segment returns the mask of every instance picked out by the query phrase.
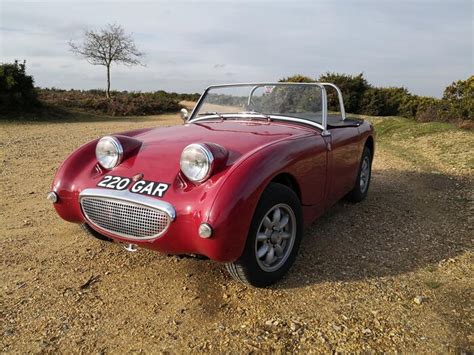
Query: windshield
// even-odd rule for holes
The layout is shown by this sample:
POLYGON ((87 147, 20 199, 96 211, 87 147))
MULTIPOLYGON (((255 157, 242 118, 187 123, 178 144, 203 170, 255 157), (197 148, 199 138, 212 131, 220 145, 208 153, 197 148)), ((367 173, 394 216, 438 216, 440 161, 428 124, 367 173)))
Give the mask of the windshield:
POLYGON ((215 87, 211 87, 202 98, 191 119, 199 117, 216 115, 222 118, 232 118, 232 114, 251 114, 267 116, 282 116, 298 118, 312 121, 321 124, 322 118, 322 92, 320 87, 315 85, 279 83, 270 85, 260 84, 256 84, 215 87))

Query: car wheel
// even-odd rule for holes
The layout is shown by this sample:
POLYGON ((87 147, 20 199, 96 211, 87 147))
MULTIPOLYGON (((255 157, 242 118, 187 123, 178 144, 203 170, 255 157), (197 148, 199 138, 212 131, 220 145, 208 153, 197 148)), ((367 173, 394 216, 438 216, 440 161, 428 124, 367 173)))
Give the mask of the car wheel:
POLYGON ((358 174, 356 182, 354 187, 352 191, 347 196, 349 201, 354 202, 359 202, 365 199, 368 193, 371 178, 372 156, 371 150, 365 145, 363 152, 358 174))
POLYGON ((300 202, 294 191, 282 184, 272 183, 264 191, 254 214, 250 227, 244 251, 241 257, 235 262, 226 265, 231 276, 241 282, 257 287, 266 287, 281 279, 291 266, 295 260, 302 236, 303 228, 302 212, 300 202))
POLYGON ((96 239, 98 239, 102 241, 113 242, 113 239, 110 238, 98 232, 91 227, 86 223, 82 223, 84 224, 81 224, 81 228, 90 236, 96 239))

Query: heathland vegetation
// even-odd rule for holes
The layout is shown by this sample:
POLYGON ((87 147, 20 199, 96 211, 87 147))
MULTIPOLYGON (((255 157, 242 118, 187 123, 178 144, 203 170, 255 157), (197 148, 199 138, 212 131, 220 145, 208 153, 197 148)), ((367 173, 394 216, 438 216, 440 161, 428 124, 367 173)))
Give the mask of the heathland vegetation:
MULTIPOLYGON (((15 61, 14 63, 0 64, 0 115, 14 118, 13 114, 34 114, 38 117, 46 117, 49 112, 61 110, 78 110, 98 114, 104 114, 114 116, 134 116, 151 115, 169 112, 176 112, 181 108, 180 101, 184 100, 191 101, 196 101, 200 94, 184 94, 171 92, 166 92, 162 90, 151 92, 110 91, 110 98, 105 97, 104 90, 66 90, 54 88, 39 88, 34 86, 34 78, 26 73, 26 64, 15 61)), ((20 115, 17 117, 25 117, 24 115, 20 115)))
MULTIPOLYGON (((33 76, 26 74, 26 64, 16 61, 12 63, 0 64, 0 115, 13 118, 15 113, 41 113, 37 116, 46 117, 49 110, 78 110, 86 112, 116 116, 144 116, 177 111, 181 108, 180 101, 196 101, 200 94, 186 94, 162 91, 145 92, 111 91, 108 98, 102 90, 67 90, 52 88, 35 88, 33 76)), ((415 95, 402 87, 374 87, 364 78, 363 74, 353 75, 333 73, 327 73, 317 78, 296 75, 282 79, 279 81, 298 82, 312 82, 317 81, 334 83, 340 87, 343 93, 346 111, 350 113, 377 116, 399 116, 413 119, 419 122, 450 122, 464 128, 472 128, 474 124, 474 76, 454 82, 445 89, 442 99, 415 95)), ((336 110, 338 101, 335 92, 328 91, 329 110, 336 110)))

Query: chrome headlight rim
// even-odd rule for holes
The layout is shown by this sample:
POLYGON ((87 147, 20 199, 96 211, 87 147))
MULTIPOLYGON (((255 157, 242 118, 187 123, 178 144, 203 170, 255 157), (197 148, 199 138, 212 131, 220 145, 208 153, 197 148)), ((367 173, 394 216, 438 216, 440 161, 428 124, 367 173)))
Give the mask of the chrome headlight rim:
POLYGON ((212 152, 205 144, 199 143, 193 143, 186 146, 183 150, 181 154, 180 161, 180 168, 181 172, 185 175, 187 179, 194 183, 202 183, 209 179, 213 172, 214 168, 214 156, 212 152), (188 175, 183 167, 183 156, 186 151, 191 149, 195 149, 200 150, 207 159, 207 163, 209 167, 206 173, 202 178, 198 179, 194 179, 188 175))
POLYGON ((100 166, 104 168, 105 169, 110 170, 114 168, 119 165, 122 161, 124 152, 123 147, 119 140, 115 137, 111 136, 105 136, 101 138, 100 138, 96 145, 96 158, 100 166), (117 159, 116 159, 114 164, 110 166, 105 166, 99 157, 99 153, 98 151, 99 145, 105 143, 103 142, 107 142, 111 143, 114 148, 117 155, 117 159))

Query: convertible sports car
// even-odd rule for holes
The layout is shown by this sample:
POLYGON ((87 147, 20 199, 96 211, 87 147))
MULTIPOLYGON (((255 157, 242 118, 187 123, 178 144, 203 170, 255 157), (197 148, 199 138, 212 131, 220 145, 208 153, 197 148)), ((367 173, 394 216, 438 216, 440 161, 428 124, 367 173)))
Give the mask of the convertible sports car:
POLYGON ((206 89, 190 115, 183 109, 184 125, 162 128, 151 128, 105 136, 84 145, 70 155, 58 170, 47 198, 51 201, 60 217, 68 221, 81 224, 87 232, 98 239, 125 243, 128 250, 133 251, 139 246, 170 254, 202 256, 226 264, 229 273, 237 280, 259 287, 270 285, 280 279, 294 262, 305 226, 310 224, 342 197, 357 202, 365 198, 369 188, 374 147, 374 132, 372 126, 364 120, 346 117, 341 91, 335 85, 326 83, 253 83, 212 86, 206 89), (339 109, 328 113, 328 100, 333 108, 339 103, 339 109))

